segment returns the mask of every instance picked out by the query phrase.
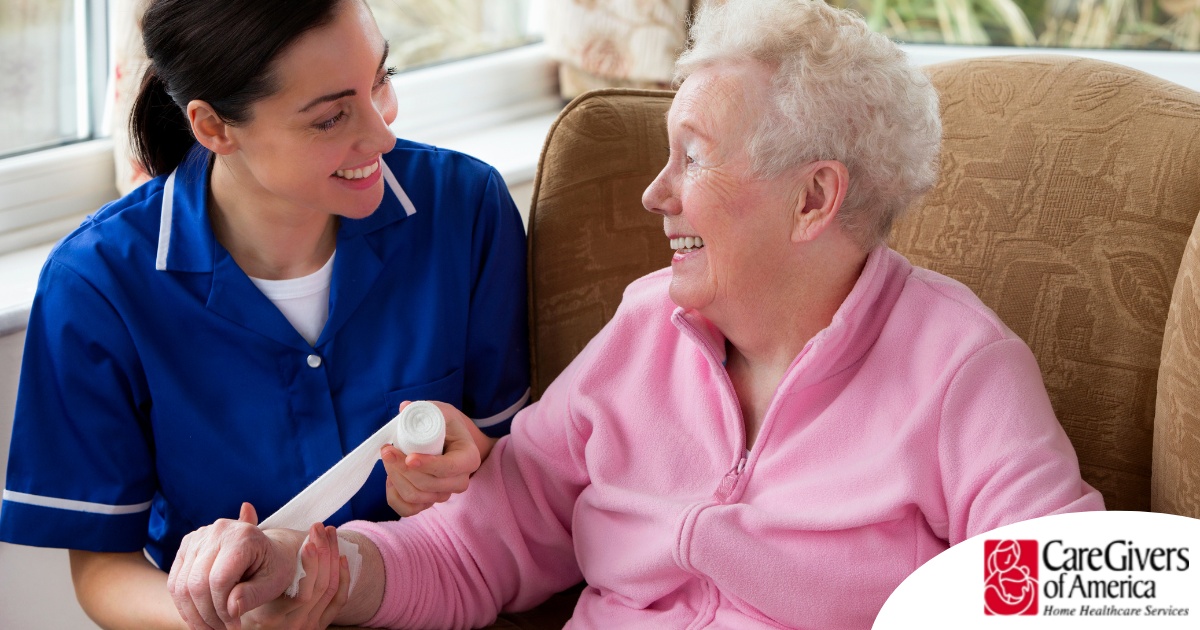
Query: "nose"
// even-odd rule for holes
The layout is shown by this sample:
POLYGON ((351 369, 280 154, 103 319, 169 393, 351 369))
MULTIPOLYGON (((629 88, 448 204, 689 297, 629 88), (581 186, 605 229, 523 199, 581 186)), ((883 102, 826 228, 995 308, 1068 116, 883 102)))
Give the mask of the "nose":
MULTIPOLYGON (((393 94, 390 98, 378 99, 372 99, 371 106, 362 117, 362 128, 360 132, 359 149, 365 153, 388 153, 395 145, 397 138, 388 125, 395 119, 397 105, 393 94)), ((389 92, 392 87, 388 86, 389 92)))
POLYGON ((666 216, 678 214, 681 208, 676 190, 676 176, 673 172, 672 165, 670 160, 642 194, 642 204, 646 210, 666 216))

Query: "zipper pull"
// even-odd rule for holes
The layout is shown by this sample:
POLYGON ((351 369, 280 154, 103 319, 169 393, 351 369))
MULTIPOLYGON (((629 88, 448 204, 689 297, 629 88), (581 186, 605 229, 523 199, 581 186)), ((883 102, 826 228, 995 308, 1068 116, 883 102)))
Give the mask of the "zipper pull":
POLYGON ((735 467, 724 476, 717 490, 714 494, 717 499, 723 501, 731 494, 740 476, 744 470, 747 462, 746 456, 742 456, 739 460, 735 467))

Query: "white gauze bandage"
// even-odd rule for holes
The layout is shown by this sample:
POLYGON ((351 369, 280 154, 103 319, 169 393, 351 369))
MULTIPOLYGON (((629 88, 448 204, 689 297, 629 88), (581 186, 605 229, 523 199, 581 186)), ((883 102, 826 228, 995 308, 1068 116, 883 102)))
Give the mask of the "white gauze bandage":
MULTIPOLYGON (((411 403, 399 414, 362 443, 285 505, 260 524, 260 528, 282 528, 306 530, 314 523, 324 522, 347 502, 365 483, 380 455, 380 449, 388 442, 406 454, 420 453, 434 455, 442 454, 445 436, 445 419, 434 404, 425 400, 411 403)), ((350 590, 354 587, 361 565, 361 557, 355 544, 339 537, 339 554, 347 558, 350 575, 350 590)), ((285 594, 294 598, 298 592, 300 580, 306 575, 298 553, 294 580, 285 594)))

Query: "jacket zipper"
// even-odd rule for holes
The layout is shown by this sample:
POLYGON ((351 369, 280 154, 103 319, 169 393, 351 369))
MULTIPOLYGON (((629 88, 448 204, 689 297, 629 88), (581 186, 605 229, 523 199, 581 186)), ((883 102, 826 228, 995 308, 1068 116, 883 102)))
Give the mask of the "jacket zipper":
POLYGON ((723 502, 730 496, 746 466, 747 458, 744 454, 739 460, 734 468, 727 473, 723 478, 717 490, 717 498, 723 502))

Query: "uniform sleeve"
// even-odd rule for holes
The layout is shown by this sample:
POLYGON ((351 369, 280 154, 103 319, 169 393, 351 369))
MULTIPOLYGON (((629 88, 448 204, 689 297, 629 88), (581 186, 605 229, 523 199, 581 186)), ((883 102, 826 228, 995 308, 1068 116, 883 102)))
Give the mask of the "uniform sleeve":
POLYGON ((1076 453, 1053 412, 1034 356, 1020 339, 1011 338, 991 343, 966 360, 948 387, 944 401, 938 444, 948 518, 948 541, 953 544, 1004 525, 1051 514, 1104 509, 1102 496, 1081 478, 1076 453))
POLYGON ((511 435, 501 441, 472 480, 466 492, 415 517, 387 523, 354 522, 344 528, 364 533, 381 551, 386 572, 384 601, 375 617, 366 624, 371 627, 408 628, 480 627, 492 622, 500 611, 524 611, 582 580, 572 542, 572 517, 577 499, 589 482, 583 454, 589 432, 572 417, 569 400, 574 378, 584 361, 587 349, 552 383, 541 400, 521 412, 515 419, 511 435))
POLYGON ((146 543, 149 511, 156 485, 147 418, 149 405, 143 374, 126 328, 112 305, 79 275, 52 259, 43 269, 26 333, 3 502, 0 508, 0 540, 18 544, 113 552, 138 551, 146 543))
POLYGON ((530 390, 526 280, 526 240, 521 218, 504 182, 494 169, 490 169, 473 232, 471 271, 472 280, 465 364, 463 411, 488 435, 497 437, 508 433, 513 416, 528 402, 530 390))

